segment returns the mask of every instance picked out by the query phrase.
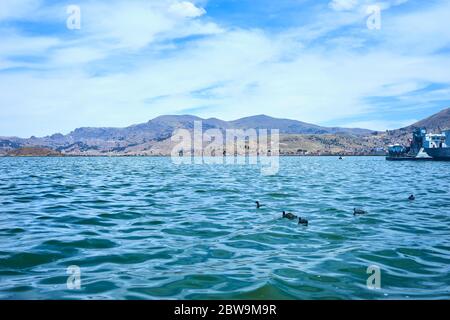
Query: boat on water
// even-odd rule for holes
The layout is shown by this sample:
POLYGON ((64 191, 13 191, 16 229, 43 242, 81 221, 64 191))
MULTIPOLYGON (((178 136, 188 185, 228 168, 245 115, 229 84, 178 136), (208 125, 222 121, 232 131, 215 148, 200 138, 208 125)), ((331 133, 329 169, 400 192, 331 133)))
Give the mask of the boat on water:
POLYGON ((446 148, 432 148, 427 150, 427 152, 433 159, 437 160, 441 160, 450 161, 450 148, 448 147, 446 148))
POLYGON ((413 131, 413 138, 410 143, 409 148, 399 144, 389 146, 388 151, 389 153, 386 159, 392 161, 415 160, 421 161, 428 160, 450 161, 450 130, 446 130, 439 134, 431 133, 427 133, 426 128, 419 128, 413 131))
POLYGON ((425 152, 435 160, 443 160, 450 161, 450 130, 446 130, 439 134, 427 134, 426 139, 424 145, 425 152))

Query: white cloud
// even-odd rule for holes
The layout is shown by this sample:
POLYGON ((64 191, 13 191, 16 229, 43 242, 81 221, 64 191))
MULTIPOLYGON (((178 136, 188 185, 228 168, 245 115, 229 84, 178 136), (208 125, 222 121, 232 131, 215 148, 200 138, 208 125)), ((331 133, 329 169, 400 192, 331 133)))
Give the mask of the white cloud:
POLYGON ((208 34, 219 32, 219 28, 210 22, 199 22, 191 18, 198 17, 204 13, 203 9, 197 7, 189 2, 171 3, 165 0, 150 2, 142 0, 124 1, 88 3, 82 6, 82 10, 83 28, 87 35, 97 41, 106 41, 114 43, 116 47, 135 50, 138 50, 158 41, 170 39, 179 34, 186 36, 197 34, 208 34))
POLYGON ((82 7, 82 31, 86 33, 89 41, 93 39, 94 41, 114 43, 118 47, 134 49, 139 49, 154 41, 156 36, 161 33, 173 29, 175 25, 176 21, 165 15, 159 6, 161 3, 146 3, 141 1, 125 2, 120 1, 112 4, 106 2, 90 3, 82 7))
MULTIPOLYGON (((41 58, 39 68, 51 68, 67 66, 72 63, 77 65, 132 52, 138 52, 151 45, 152 49, 163 48, 165 42, 194 35, 211 35, 224 31, 213 22, 192 19, 192 7, 181 3, 181 7, 188 10, 182 15, 169 14, 168 9, 173 3, 168 0, 158 0, 150 2, 144 0, 124 1, 119 0, 109 1, 80 1, 81 15, 82 20, 81 29, 74 32, 70 40, 63 40, 56 37, 34 36, 27 36, 20 34, 18 30, 0 29, 0 35, 2 42, 0 49, 0 59, 4 61, 0 67, 5 68, 10 67, 12 63, 6 63, 13 55, 31 55, 41 58), (42 60, 48 60, 48 63, 42 64, 42 60)), ((42 7, 26 16, 28 20, 47 21, 52 18, 54 23, 60 23, 65 30, 65 5, 55 5, 42 7)), ((9 4, 9 13, 18 12, 19 5, 14 6, 8 1, 2 4, 6 8, 5 3, 9 4)), ((26 3, 31 3, 31 0, 21 0, 24 8, 26 3)), ((22 66, 29 66, 29 62, 23 62, 22 66)), ((195 10, 201 10, 193 5, 195 10)), ((13 65, 20 66, 20 62, 13 65)))
POLYGON ((51 48, 61 44, 61 42, 58 38, 40 36, 30 37, 20 35, 11 30, 0 30, 1 43, 0 50, 0 56, 27 55, 35 55, 44 53, 51 48))
POLYGON ((352 10, 353 9, 358 5, 358 0, 333 0, 329 3, 329 7, 333 9, 333 10, 340 11, 352 10))
POLYGON ((64 48, 55 50, 51 56, 51 64, 56 67, 70 66, 73 67, 77 65, 89 63, 98 60, 102 59, 106 57, 106 53, 104 50, 96 49, 91 47, 73 46, 75 47, 64 48))
POLYGON ((172 4, 169 8, 169 12, 179 16, 192 18, 201 16, 205 14, 206 13, 205 9, 197 7, 192 3, 187 1, 184 1, 180 2, 176 2, 172 4))
POLYGON ((417 54, 430 54, 450 44, 450 28, 446 27, 450 18, 450 1, 446 1, 437 6, 432 6, 420 11, 415 11, 404 14, 393 19, 384 19, 382 29, 383 33, 389 46, 397 50, 401 50, 404 52, 414 52, 417 54))
MULTIPOLYGON (((39 130, 32 126, 27 134, 48 134, 58 131, 66 131, 81 126, 123 126, 144 121, 159 114, 176 113, 190 108, 207 107, 199 115, 231 119, 258 113, 266 113, 274 116, 295 118, 314 123, 321 123, 362 114, 376 110, 362 99, 368 96, 382 96, 388 94, 403 95, 422 86, 410 79, 450 83, 450 75, 443 66, 450 66, 450 58, 416 58, 385 52, 376 52, 362 55, 355 53, 329 51, 325 52, 303 51, 286 61, 280 59, 293 43, 271 37, 259 31, 236 30, 222 33, 195 43, 169 57, 146 59, 138 62, 125 73, 109 74, 93 77, 83 72, 70 73, 59 71, 45 75, 21 74, 14 77, 0 76, 0 88, 3 102, 2 117, 6 123, 16 123, 7 119, 30 118, 43 120, 46 125, 39 130), (209 88, 204 95, 194 93, 209 88), (13 89, 21 85, 23 89, 19 92, 13 89)), ((2 130, 17 130, 5 123, 2 130)), ((368 128, 382 129, 380 121, 377 126, 368 128)))
MULTIPOLYGON (((411 104, 411 108, 424 101, 450 100, 450 90, 441 89, 417 98, 409 94, 431 83, 450 84, 450 56, 433 52, 439 48, 444 48, 449 42, 446 31, 438 32, 437 27, 448 21, 443 5, 384 19, 382 31, 369 34, 357 11, 337 14, 328 10, 319 23, 307 24, 300 28, 276 33, 255 29, 226 28, 196 15, 176 15, 167 13, 173 3, 164 0, 148 2, 138 0, 131 3, 117 0, 113 2, 88 2, 82 5, 82 29, 68 40, 50 37, 22 36, 17 33, 5 38, 0 48, 0 67, 27 66, 33 62, 39 70, 27 70, 11 73, 0 73, 0 94, 2 101, 0 108, 0 135, 43 135, 61 131, 65 133, 78 126, 124 126, 145 121, 157 115, 184 112, 195 108, 200 116, 230 119, 262 113, 321 124, 338 122, 350 125, 346 119, 378 112, 380 107, 367 101, 369 97, 383 98, 394 96, 411 104), (420 36, 406 27, 404 21, 415 23, 426 17, 436 17, 436 22, 421 24, 420 36), (38 62, 10 60, 10 56, 28 54, 44 59, 38 62), (358 22, 362 26, 347 33, 335 32, 343 26, 358 26, 358 22), (205 35, 194 40, 177 43, 177 39, 192 35, 205 35), (396 44, 398 38, 399 43, 408 44, 407 48, 396 44), (433 33, 433 39, 426 38, 433 33)), ((396 121, 353 121, 354 126, 382 129, 397 127, 403 123, 396 121)))
POLYGON ((0 0, 0 21, 4 20, 25 18, 24 17, 30 18, 39 6, 40 6, 41 0, 0 0))
POLYGON ((404 4, 410 0, 387 0, 383 1, 363 0, 333 0, 328 3, 328 7, 335 11, 347 12, 348 11, 356 11, 360 13, 365 13, 368 7, 374 5, 379 6, 381 10, 386 10, 394 6, 398 6, 404 4))

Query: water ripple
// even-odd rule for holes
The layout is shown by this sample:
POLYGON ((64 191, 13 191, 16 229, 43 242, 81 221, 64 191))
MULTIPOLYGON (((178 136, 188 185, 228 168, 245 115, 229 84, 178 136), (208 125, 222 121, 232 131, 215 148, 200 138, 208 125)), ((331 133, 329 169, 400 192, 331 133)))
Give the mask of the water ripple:
POLYGON ((167 158, 0 158, 0 281, 0 299, 72 298, 81 299, 396 299, 420 298, 431 299, 450 299, 450 190, 448 182, 450 162, 412 162, 392 163, 378 157, 348 157, 342 162, 333 157, 292 157, 281 159, 281 171, 276 177, 261 176, 258 166, 233 166, 211 165, 176 166, 167 158), (82 288, 78 290, 67 290, 67 267, 72 265, 81 267, 82 288), (371 264, 381 268, 381 290, 367 289, 367 269, 371 264), (307 228, 281 218, 282 210, 291 211, 311 221, 307 228), (352 213, 353 207, 363 207, 369 214, 355 217, 352 213), (265 206, 258 210, 253 205, 257 199, 265 206), (416 194, 416 201, 406 200, 410 193, 416 194))

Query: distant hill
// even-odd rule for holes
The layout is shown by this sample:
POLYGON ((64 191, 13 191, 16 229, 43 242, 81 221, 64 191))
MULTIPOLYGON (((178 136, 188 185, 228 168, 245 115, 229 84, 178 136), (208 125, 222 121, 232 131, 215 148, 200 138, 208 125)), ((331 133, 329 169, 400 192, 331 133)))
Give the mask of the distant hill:
POLYGON ((32 147, 21 147, 16 149, 10 150, 6 155, 8 156, 21 157, 40 156, 38 157, 47 156, 62 156, 62 154, 53 150, 48 148, 32 147))
POLYGON ((251 128, 260 129, 279 129, 281 134, 334 134, 343 133, 361 135, 370 134, 371 130, 355 128, 325 127, 294 120, 273 118, 265 115, 258 115, 256 116, 248 117, 229 122, 232 128, 246 129, 251 128))
POLYGON ((450 129, 450 108, 447 108, 427 118, 417 122, 405 128, 409 131, 413 129, 413 128, 422 127, 426 128, 430 130, 439 130, 450 129))
MULTIPOLYGON (((248 117, 232 121, 224 121, 216 118, 204 119, 195 116, 187 115, 168 115, 161 116, 142 124, 133 125, 125 128, 79 128, 68 134, 65 139, 76 141, 82 141, 86 139, 100 139, 104 140, 117 139, 127 139, 131 137, 147 139, 163 139, 171 135, 173 131, 180 128, 187 129, 193 129, 194 121, 202 121, 204 131, 211 128, 224 130, 229 129, 258 129, 262 128, 267 129, 279 129, 280 133, 291 134, 333 134, 338 133, 361 134, 367 134, 372 131, 364 129, 342 128, 335 128, 323 127, 295 120, 281 119, 271 117, 264 115, 260 115, 248 117)), ((47 137, 53 139, 55 136, 47 137)), ((62 135, 56 138, 61 139, 62 135)))
POLYGON ((360 135, 369 134, 371 130, 346 128, 333 128, 323 127, 295 120, 279 119, 263 115, 254 116, 231 121, 224 121, 216 118, 204 119, 190 115, 165 115, 153 119, 145 123, 138 124, 123 128, 102 127, 98 128, 92 127, 84 127, 78 128, 66 135, 56 134, 40 138, 32 137, 28 139, 16 138, 0 138, 0 153, 5 153, 23 147, 44 147, 53 149, 59 152, 70 154, 91 154, 135 152, 145 151, 156 143, 169 139, 176 129, 184 129, 193 130, 195 121, 202 121, 204 131, 211 129, 218 129, 224 131, 228 129, 261 129, 279 129, 281 134, 334 134, 338 133, 360 135))
POLYGON ((100 128, 86 127, 78 128, 66 135, 57 133, 50 136, 38 138, 34 137, 26 139, 14 137, 0 137, 0 155, 21 155, 41 153, 49 154, 41 150, 50 150, 62 155, 169 155, 174 145, 170 138, 176 129, 184 129, 193 130, 195 121, 202 121, 204 131, 211 129, 218 129, 223 131, 227 129, 279 129, 281 135, 280 140, 280 152, 286 154, 369 154, 380 153, 389 143, 405 143, 414 127, 423 126, 430 130, 436 130, 450 127, 450 107, 436 114, 405 128, 383 132, 375 132, 365 129, 354 128, 324 127, 295 120, 274 118, 266 115, 258 115, 231 121, 226 121, 215 118, 204 119, 190 115, 166 115, 155 118, 145 123, 138 124, 123 128, 114 128, 108 127, 100 128), (42 148, 35 150, 26 148, 42 148))

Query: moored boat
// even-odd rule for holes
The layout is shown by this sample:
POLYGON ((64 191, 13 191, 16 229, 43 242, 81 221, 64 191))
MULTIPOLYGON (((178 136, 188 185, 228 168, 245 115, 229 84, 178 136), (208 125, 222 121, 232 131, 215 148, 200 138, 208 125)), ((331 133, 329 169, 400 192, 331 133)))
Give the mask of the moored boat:
POLYGON ((450 130, 446 130, 439 134, 430 134, 426 135, 426 139, 424 145, 424 149, 430 157, 431 156, 434 160, 441 160, 450 161, 450 130))
POLYGON ((426 128, 420 128, 415 130, 414 131, 412 140, 409 147, 406 147, 399 144, 391 145, 388 150, 389 154, 386 158, 386 160, 394 161, 413 160, 439 160, 450 161, 450 130, 446 130, 439 134, 431 133, 427 133, 426 128))

